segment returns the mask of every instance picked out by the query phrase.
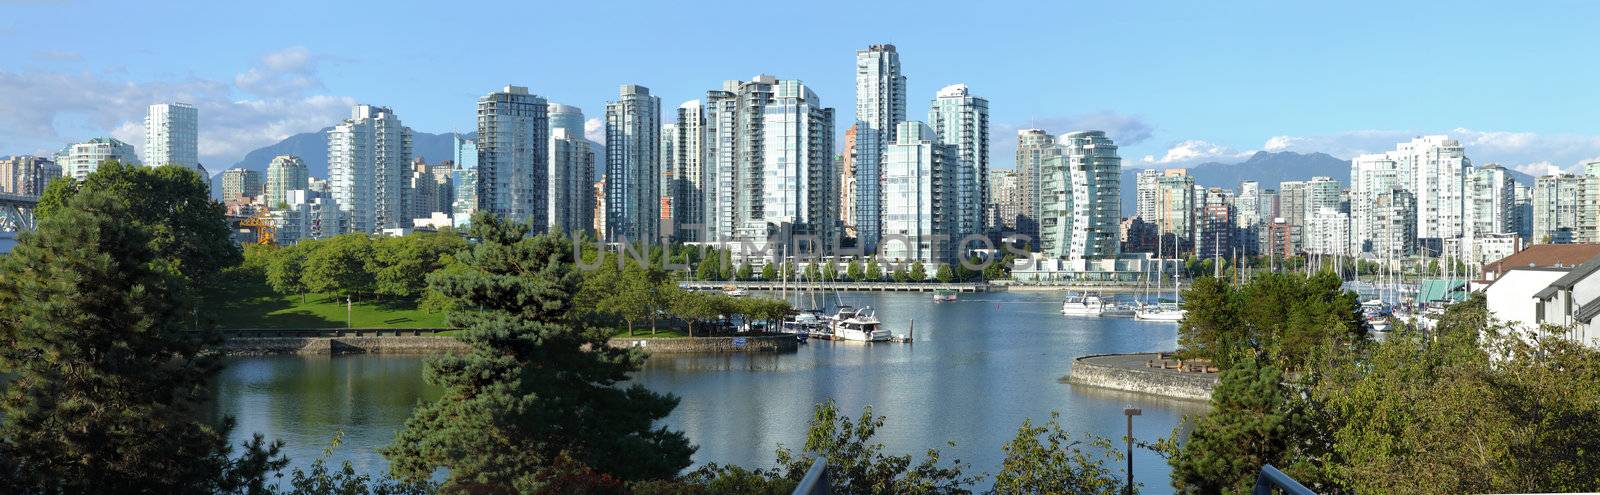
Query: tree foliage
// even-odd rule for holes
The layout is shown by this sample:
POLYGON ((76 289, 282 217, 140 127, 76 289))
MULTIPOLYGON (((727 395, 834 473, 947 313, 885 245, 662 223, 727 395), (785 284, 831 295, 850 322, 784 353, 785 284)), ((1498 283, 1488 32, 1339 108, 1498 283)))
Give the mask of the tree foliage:
POLYGON ((885 455, 883 445, 871 442, 886 418, 873 415, 869 405, 855 421, 840 414, 835 402, 830 400, 816 406, 809 427, 803 451, 796 452, 780 446, 777 452, 777 463, 786 470, 789 479, 800 480, 811 466, 813 458, 825 460, 830 468, 833 493, 862 495, 873 494, 952 494, 969 493, 967 486, 977 481, 976 477, 963 473, 968 466, 957 460, 942 466, 939 450, 929 449, 921 462, 915 462, 911 455, 885 455))
POLYGON ((1035 427, 1030 420, 1025 420, 1014 439, 1001 447, 1005 454, 1000 471, 995 477, 993 492, 1001 495, 1050 493, 1054 494, 1113 495, 1120 493, 1125 486, 1114 471, 1106 466, 1104 461, 1118 462, 1124 459, 1123 453, 1115 449, 1110 440, 1102 437, 1091 437, 1086 441, 1072 439, 1059 423, 1059 413, 1053 412, 1045 424, 1035 427))
POLYGON ((1326 271, 1313 276, 1269 273, 1256 276, 1250 283, 1236 289, 1223 280, 1202 276, 1184 293, 1186 316, 1179 326, 1180 349, 1192 356, 1211 358, 1225 368, 1243 360, 1262 359, 1277 367, 1292 370, 1312 367, 1364 340, 1367 329, 1355 293, 1344 290, 1338 276, 1326 271))
POLYGON ((452 324, 464 330, 459 338, 469 345, 467 353, 435 358, 426 366, 425 379, 446 389, 441 399, 419 406, 391 445, 384 449, 396 476, 406 481, 424 481, 440 468, 449 470, 444 489, 482 493, 528 493, 555 487, 567 475, 589 469, 623 481, 670 478, 687 466, 693 449, 682 434, 653 426, 678 404, 675 397, 653 393, 639 385, 619 386, 643 361, 639 351, 607 347, 605 334, 588 330, 572 306, 580 283, 567 242, 554 235, 526 237, 527 227, 508 223, 482 212, 472 220, 472 235, 481 240, 457 258, 467 269, 460 273, 437 273, 428 278, 431 286, 464 308, 449 315, 452 324))
POLYGON ((1259 366, 1255 360, 1245 360, 1224 372, 1211 400, 1212 409, 1199 419, 1194 430, 1175 456, 1169 459, 1172 469, 1172 485, 1181 493, 1249 493, 1260 467, 1269 463, 1302 480, 1311 469, 1306 462, 1308 454, 1299 450, 1297 440, 1307 437, 1311 427, 1307 418, 1304 405, 1285 387, 1282 371, 1270 366, 1259 366))
MULTIPOLYGON (((202 346, 215 336, 195 318, 197 300, 182 269, 209 270, 206 264, 238 255, 236 246, 226 253, 203 253, 203 246, 219 246, 218 239, 196 239, 192 234, 152 228, 147 215, 164 215, 163 211, 129 208, 133 204, 161 201, 145 197, 167 192, 136 187, 103 187, 96 185, 65 194, 58 188, 49 214, 40 217, 36 232, 25 234, 9 256, 0 257, 0 370, 11 377, 0 401, 0 486, 27 493, 259 493, 265 490, 265 476, 283 466, 277 445, 266 445, 258 436, 235 458, 226 438, 233 425, 229 417, 214 425, 199 418, 208 395, 207 381, 220 365, 202 346)), ((115 167, 108 175, 143 178, 143 173, 115 167)), ((159 187, 160 182, 133 180, 130 184, 159 187)), ((226 239, 226 230, 202 230, 226 239)), ((89 183, 100 184, 99 174, 91 174, 89 183)))

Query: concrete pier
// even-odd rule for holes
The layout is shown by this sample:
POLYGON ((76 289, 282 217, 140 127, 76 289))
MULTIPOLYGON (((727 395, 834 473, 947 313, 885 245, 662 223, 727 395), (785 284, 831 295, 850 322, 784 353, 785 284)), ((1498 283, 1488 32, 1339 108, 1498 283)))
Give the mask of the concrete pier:
POLYGON ((1074 359, 1069 374, 1062 379, 1068 383, 1190 400, 1208 401, 1219 379, 1217 373, 1199 372, 1150 366, 1152 362, 1159 363, 1163 360, 1158 353, 1139 353, 1135 354, 1105 354, 1084 356, 1074 359))

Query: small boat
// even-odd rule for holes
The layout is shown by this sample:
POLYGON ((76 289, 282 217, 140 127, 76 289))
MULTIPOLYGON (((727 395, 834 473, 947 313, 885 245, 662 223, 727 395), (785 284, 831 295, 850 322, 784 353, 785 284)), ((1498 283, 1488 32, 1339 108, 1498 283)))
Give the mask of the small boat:
POLYGON ((956 291, 944 289, 938 289, 933 292, 932 300, 936 302, 948 302, 957 300, 957 296, 956 291))
POLYGON ((1101 315, 1105 308, 1105 303, 1099 296, 1085 293, 1075 295, 1069 294, 1064 302, 1062 306, 1061 313, 1069 316, 1093 316, 1097 317, 1101 315))
POLYGON ((1170 302, 1163 302, 1161 303, 1146 305, 1138 309, 1135 313, 1134 318, 1141 321, 1172 322, 1180 322, 1187 313, 1178 303, 1170 302))
POLYGON ((808 335, 823 327, 824 323, 819 315, 813 312, 807 311, 803 311, 790 316, 781 323, 780 332, 791 334, 808 335))
POLYGON ((883 328, 870 305, 859 309, 841 307, 839 313, 835 315, 832 325, 833 335, 837 338, 844 340, 870 342, 884 342, 892 340, 894 336, 887 330, 883 328), (849 310, 854 312, 845 313, 849 310))
POLYGON ((1361 310, 1364 318, 1372 329, 1377 332, 1385 332, 1389 331, 1392 325, 1390 319, 1393 313, 1389 306, 1380 300, 1376 299, 1362 303, 1361 310))
POLYGON ((731 288, 723 291, 724 294, 731 297, 743 297, 748 295, 748 291, 741 289, 735 288, 731 288))

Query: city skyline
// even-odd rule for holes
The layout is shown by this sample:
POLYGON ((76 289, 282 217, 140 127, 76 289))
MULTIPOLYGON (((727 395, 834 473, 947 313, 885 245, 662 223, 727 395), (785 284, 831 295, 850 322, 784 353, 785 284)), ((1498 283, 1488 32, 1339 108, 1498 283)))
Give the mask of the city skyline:
MULTIPOLYGON (((614 96, 615 87, 628 82, 652 88, 667 106, 698 97, 719 81, 775 72, 802 81, 837 108, 849 108, 852 52, 878 42, 897 45, 913 108, 932 98, 939 87, 964 83, 991 101, 994 169, 1013 168, 1015 137, 1018 128, 1041 127, 1055 134, 1102 129, 1122 147, 1126 167, 1187 166, 1204 161, 1231 162, 1254 150, 1323 151, 1348 160, 1360 152, 1379 152, 1418 135, 1449 134, 1474 151, 1474 160, 1537 174, 1545 161, 1574 172, 1583 161, 1600 156, 1600 129, 1578 112, 1541 112, 1537 118, 1525 109, 1593 107, 1600 99, 1581 84, 1597 69, 1564 65, 1559 77, 1536 77, 1540 69, 1580 55, 1593 36, 1562 25, 1584 18, 1585 5, 1544 5, 1505 11, 1487 6, 1414 7, 1406 10, 1360 5, 1209 8, 1172 4, 1007 6, 972 11, 969 31, 921 30, 918 22, 949 9, 900 9, 898 5, 838 8, 852 13, 835 26, 797 25, 795 37, 812 40, 802 47, 692 46, 674 43, 638 46, 649 35, 585 39, 600 54, 627 46, 641 55, 638 63, 570 65, 553 41, 577 34, 571 26, 550 26, 549 39, 510 46, 499 59, 529 60, 509 67, 465 49, 469 42, 436 40, 395 56, 370 54, 370 40, 348 38, 334 29, 251 37, 252 27, 231 26, 227 36, 206 35, 219 27, 197 22, 195 35, 217 43, 184 43, 185 37, 139 39, 126 50, 101 50, 107 40, 93 29, 92 4, 5 5, 4 10, 38 22, 22 25, 0 23, 0 37, 16 48, 0 55, 0 104, 14 110, 0 123, 0 155, 46 154, 74 142, 107 135, 143 148, 143 108, 157 102, 192 102, 200 109, 200 160, 215 174, 230 166, 246 152, 299 132, 314 132, 339 122, 355 103, 391 107, 420 132, 468 132, 474 128, 473 101, 488 91, 510 83, 551 99, 591 110, 587 130, 592 141, 603 133, 598 110, 614 96), (1064 49, 1100 54, 1105 70, 1082 74, 1044 64, 1064 49), (1106 23, 1078 23, 1081 48, 1048 38, 1050 20, 1071 14, 1105 19, 1106 23), (33 36, 57 18, 89 23, 83 37, 33 36), (553 73, 538 68, 562 57, 561 65, 584 68, 553 73), (868 26, 865 17, 895 20, 868 26), (1366 82, 1383 76, 1381 88, 1366 82)), ((126 12, 135 19, 163 15, 180 23, 203 15, 250 14, 261 26, 294 25, 292 5, 266 11, 237 11, 234 6, 153 6, 126 12)), ((555 5, 556 14, 611 17, 641 33, 664 32, 665 21, 687 15, 654 5, 621 11, 606 6, 555 5)), ((420 21, 414 14, 387 14, 401 36, 468 13, 467 9, 420 21)), ((834 127, 841 144, 845 123, 834 127)))

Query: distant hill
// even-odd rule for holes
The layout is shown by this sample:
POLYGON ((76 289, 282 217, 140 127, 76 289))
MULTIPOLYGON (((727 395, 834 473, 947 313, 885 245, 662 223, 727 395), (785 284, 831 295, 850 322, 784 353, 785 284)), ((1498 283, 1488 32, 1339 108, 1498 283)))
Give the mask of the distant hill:
MULTIPOLYGON (((1263 189, 1278 189, 1278 184, 1285 181, 1307 180, 1313 177, 1322 176, 1332 177, 1344 187, 1349 188, 1350 161, 1319 152, 1303 154, 1289 151, 1275 153, 1260 151, 1244 161, 1231 164, 1215 162, 1209 162, 1190 167, 1188 173, 1195 178, 1199 185, 1237 190, 1239 183, 1248 180, 1259 181, 1263 189)), ((1137 173, 1143 169, 1125 168, 1121 174, 1121 191, 1124 214, 1133 213, 1137 173)), ((1526 174, 1508 169, 1516 183, 1531 186, 1534 178, 1526 174)))
MULTIPOLYGON (((328 145, 327 132, 332 127, 313 132, 295 134, 277 143, 251 151, 243 159, 227 168, 238 167, 265 172, 268 165, 274 157, 281 155, 292 155, 300 157, 307 166, 311 176, 325 179, 328 175, 327 149, 328 145)), ((413 131, 413 157, 422 157, 430 164, 453 158, 453 133, 435 134, 413 131)), ((463 135, 469 138, 474 137, 475 132, 463 135)))

